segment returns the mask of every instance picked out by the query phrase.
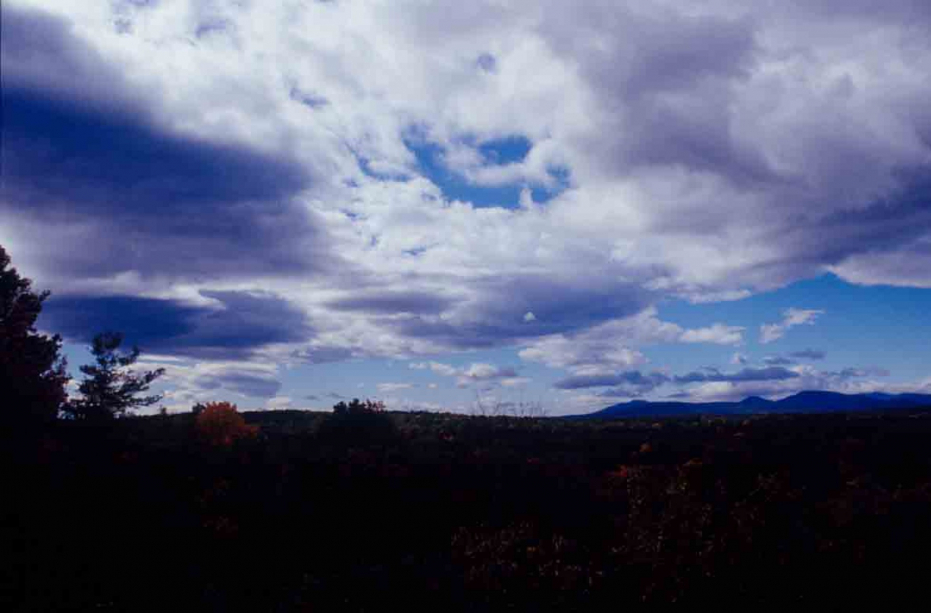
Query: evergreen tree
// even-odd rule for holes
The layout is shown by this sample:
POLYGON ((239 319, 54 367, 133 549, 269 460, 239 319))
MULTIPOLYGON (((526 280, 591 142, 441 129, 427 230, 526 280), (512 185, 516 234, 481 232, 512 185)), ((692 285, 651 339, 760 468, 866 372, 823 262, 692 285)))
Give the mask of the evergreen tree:
POLYGON ((161 395, 137 396, 148 390, 151 383, 164 374, 163 368, 138 374, 128 368, 138 360, 140 349, 134 346, 128 353, 119 351, 123 338, 122 334, 115 332, 104 332, 94 337, 91 350, 97 363, 79 367, 85 377, 78 387, 81 397, 71 403, 68 412, 77 419, 98 420, 124 416, 127 410, 156 404, 162 397, 161 395))
POLYGON ((0 405, 9 411, 3 418, 22 424, 40 425, 54 420, 67 397, 65 387, 69 379, 66 369, 66 361, 60 354, 62 342, 59 335, 49 336, 38 333, 35 324, 44 302, 50 294, 47 290, 38 294, 32 290, 30 280, 19 275, 16 269, 10 266, 11 260, 4 248, 0 245, 0 405))

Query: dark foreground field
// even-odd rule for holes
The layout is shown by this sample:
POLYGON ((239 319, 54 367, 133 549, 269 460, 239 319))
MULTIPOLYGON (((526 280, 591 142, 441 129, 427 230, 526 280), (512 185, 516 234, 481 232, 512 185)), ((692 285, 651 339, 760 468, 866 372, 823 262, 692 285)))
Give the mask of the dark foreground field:
POLYGON ((674 601, 728 608, 738 605, 795 606, 831 610, 926 600, 931 538, 931 412, 906 413, 677 420, 601 423, 416 414, 324 415, 287 412, 245 414, 249 422, 260 426, 260 435, 228 444, 206 442, 190 415, 124 419, 102 427, 60 423, 45 433, 3 435, 2 593, 16 611, 382 611, 435 606, 437 611, 602 610, 674 601))

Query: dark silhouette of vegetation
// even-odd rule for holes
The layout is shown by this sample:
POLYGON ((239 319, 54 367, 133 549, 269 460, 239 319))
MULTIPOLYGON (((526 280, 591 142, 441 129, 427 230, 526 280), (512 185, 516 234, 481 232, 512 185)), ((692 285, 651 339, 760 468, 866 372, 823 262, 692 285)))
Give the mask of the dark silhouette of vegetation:
POLYGON ((138 374, 129 369, 138 359, 140 352, 139 348, 134 346, 128 353, 119 351, 123 338, 122 334, 115 332, 104 332, 94 337, 91 350, 97 364, 84 365, 79 368, 85 377, 78 387, 81 396, 70 403, 65 412, 76 419, 98 421, 124 416, 129 409, 153 405, 161 399, 161 395, 138 396, 148 390, 151 383, 164 374, 163 368, 138 374))
POLYGON ((367 399, 360 402, 359 398, 354 398, 351 402, 347 403, 342 401, 333 406, 333 413, 337 415, 356 414, 362 414, 379 413, 385 411, 385 404, 379 401, 372 401, 367 399))
POLYGON ((397 430, 393 421, 386 412, 384 402, 367 400, 362 401, 354 398, 348 403, 342 401, 334 405, 332 413, 317 427, 320 440, 332 445, 354 447, 392 444, 396 440, 397 430))
POLYGON ((60 354, 62 341, 59 335, 50 336, 38 333, 35 326, 44 302, 50 294, 46 291, 39 293, 33 291, 31 281, 19 275, 16 269, 10 266, 11 260, 4 248, 0 245, 0 400, 4 407, 3 417, 14 431, 25 425, 37 426, 54 420, 66 399, 65 386, 69 379, 66 370, 66 361, 60 354))
POLYGON ((4 584, 14 587, 12 610, 162 610, 178 608, 224 611, 384 610, 401 606, 414 595, 425 605, 455 611, 522 610, 532 611, 603 610, 643 604, 773 608, 797 605, 828 610, 884 606, 923 599, 925 559, 931 543, 931 446, 931 412, 773 416, 732 419, 699 417, 603 422, 383 412, 332 414, 285 411, 236 413, 229 404, 221 412, 243 418, 205 450, 203 423, 211 404, 197 417, 189 413, 111 421, 108 438, 92 437, 76 423, 64 421, 32 455, 18 457, 6 491, 11 494, 0 533, 7 556, 4 584), (347 417, 385 419, 393 426, 392 438, 376 440, 352 430, 327 430, 326 423, 347 417), (223 436, 244 426, 261 426, 262 438, 223 436), (61 508, 69 508, 69 522, 60 521, 61 508))

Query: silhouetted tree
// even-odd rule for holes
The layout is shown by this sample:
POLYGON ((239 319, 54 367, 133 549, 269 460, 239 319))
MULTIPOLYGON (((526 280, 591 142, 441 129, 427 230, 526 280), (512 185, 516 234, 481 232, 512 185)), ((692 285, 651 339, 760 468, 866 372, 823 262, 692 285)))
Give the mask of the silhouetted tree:
POLYGON ((60 354, 62 340, 59 335, 49 336, 38 333, 35 324, 44 300, 51 294, 47 291, 37 293, 31 290, 31 281, 20 276, 15 268, 10 267, 11 260, 4 248, 0 245, 0 404, 12 412, 5 417, 21 423, 42 424, 55 419, 66 398, 65 386, 69 378, 66 371, 66 361, 60 354))
POLYGON ((338 445, 359 445, 380 444, 393 441, 397 435, 397 429, 395 423, 385 411, 385 403, 378 401, 353 399, 350 403, 340 402, 333 407, 333 414, 329 415, 318 427, 317 434, 326 442, 338 445))
POLYGON ((123 416, 130 409, 152 405, 161 400, 162 395, 137 396, 147 391, 151 383, 164 374, 165 370, 162 368, 137 374, 128 368, 137 361, 140 354, 139 348, 134 346, 128 354, 118 351, 123 339, 122 333, 106 332, 95 336, 91 349, 97 364, 80 366, 80 370, 86 376, 78 387, 82 397, 71 402, 67 410, 74 418, 89 420, 106 419, 123 416))
POLYGON ((342 401, 333 406, 334 414, 361 414, 383 412, 385 409, 384 402, 367 400, 361 402, 356 397, 349 403, 342 401))

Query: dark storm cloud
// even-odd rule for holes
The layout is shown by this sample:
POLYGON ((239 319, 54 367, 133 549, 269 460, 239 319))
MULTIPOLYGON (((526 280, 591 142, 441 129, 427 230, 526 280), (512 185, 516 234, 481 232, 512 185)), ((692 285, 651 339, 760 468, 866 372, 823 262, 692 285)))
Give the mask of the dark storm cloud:
POLYGON ((662 373, 656 372, 645 375, 638 371, 629 371, 621 373, 604 375, 583 375, 571 376, 560 380, 553 384, 553 388, 571 390, 598 387, 629 385, 638 388, 638 393, 644 393, 658 386, 670 381, 669 377, 662 373))
POLYGON ((637 11, 619 7, 613 10, 595 5, 580 7, 577 15, 550 24, 548 33, 575 58, 605 105, 625 110, 618 126, 625 138, 603 139, 590 143, 599 153, 599 159, 613 171, 626 175, 649 166, 677 166, 715 173, 740 185, 753 185, 776 180, 775 175, 761 156, 735 139, 730 103, 732 87, 749 77, 758 57, 756 24, 751 20, 677 14, 673 11, 637 11), (606 40, 603 48, 588 44, 591 30, 615 30, 621 34, 606 40))
POLYGON ((630 387, 622 386, 605 390, 597 394, 598 397, 603 398, 636 398, 641 397, 649 393, 654 388, 630 387))
POLYGON ((205 390, 223 389, 242 394, 246 396, 264 398, 274 397, 281 388, 281 382, 270 375, 237 371, 233 370, 229 372, 222 372, 214 374, 208 374, 197 377, 194 381, 198 388, 205 390))
POLYGON ((674 381, 678 384, 705 382, 735 382, 758 381, 778 381, 796 378, 801 375, 782 367, 773 366, 764 368, 746 368, 734 373, 723 373, 715 369, 708 369, 701 371, 696 371, 680 376, 675 376, 674 381))
POLYGON ((476 60, 476 65, 482 70, 489 73, 493 73, 497 72, 497 61, 494 55, 487 53, 481 53, 476 60))
MULTIPOLYGON (((363 18, 326 21, 333 34, 377 42, 382 53, 355 54, 353 45, 321 53, 313 28, 277 28, 304 21, 299 9, 262 11, 263 28, 279 37, 251 36, 240 45, 213 45, 219 27, 248 32, 255 16, 195 9, 177 27, 156 16, 100 55, 92 18, 73 31, 66 20, 3 4, 3 156, 0 233, 35 251, 27 261, 47 279, 53 274, 73 282, 64 291, 92 292, 123 271, 119 286, 161 291, 175 283, 261 287, 256 277, 329 274, 319 285, 346 291, 338 301, 307 300, 330 311, 335 325, 380 327, 350 349, 325 346, 302 349, 298 357, 318 363, 433 344, 451 350, 498 346, 564 333, 566 345, 581 342, 580 331, 641 311, 667 294, 726 295, 730 290, 767 289, 837 267, 842 278, 928 284, 931 112, 927 92, 927 20, 931 1, 815 0, 783 3, 711 3, 696 10, 659 3, 555 3, 524 15, 528 7, 466 6, 395 7, 363 18), (398 126, 410 123, 436 127, 437 152, 470 136, 480 142, 502 132, 528 135, 511 160, 504 140, 491 141, 498 160, 565 164, 570 191, 529 215, 488 216, 456 207, 405 211, 403 190, 414 185, 398 126), (169 125, 209 131, 218 112, 241 116, 240 129, 273 136, 262 149, 180 133, 169 125), (362 286, 363 270, 345 274, 338 252, 363 267, 387 245, 410 247, 401 264, 388 254, 368 271, 376 282, 362 286), (268 154, 281 134, 324 172, 299 166, 286 154, 268 154), (345 147, 357 152, 368 177, 340 177, 345 147), (552 75, 537 86, 512 88, 514 70, 552 75), (475 257, 461 258, 432 246, 449 234, 449 245, 466 245, 475 257), (525 57, 493 41, 508 39, 540 45, 525 57), (540 224, 540 242, 522 240, 517 230, 523 223, 540 224), (328 220, 336 235, 363 237, 330 244, 318 219, 328 220), (454 122, 433 100, 456 100, 454 122), (293 76, 280 79, 280 66, 304 64, 293 76), (381 74, 389 81, 370 84, 363 76, 381 74), (189 40, 198 25, 212 36, 189 40), (418 79, 391 79, 394 69, 418 79), (908 28, 878 26, 903 19, 908 28), (262 53, 281 61, 256 64, 262 53), (330 213, 346 207, 348 221, 330 213), (415 292, 431 283, 436 292, 415 292)), ((164 327, 149 333, 221 347, 235 343, 205 321, 203 307, 139 305, 164 327)), ((597 338, 576 352, 593 365, 610 353, 612 339, 597 338)), ((246 346, 287 334, 253 321, 227 324, 257 330, 246 346)), ((410 148, 440 193, 439 159, 410 148)), ((478 188, 463 182, 462 199, 479 201, 478 188)), ((604 367, 626 369, 625 356, 604 367)), ((740 371, 703 380, 728 380, 740 371)), ((120 16, 131 26, 135 10, 120 16)), ((619 394, 635 383, 619 382, 619 394)))
POLYGON ((4 147, 11 152, 4 165, 4 173, 11 195, 26 200, 41 210, 67 209, 74 212, 110 216, 117 220, 153 222, 166 216, 176 217, 175 229, 182 230, 192 222, 196 225, 206 215, 223 213, 216 201, 247 202, 265 198, 283 198, 301 187, 305 179, 296 166, 241 149, 172 136, 139 122, 140 117, 107 115, 14 87, 3 88, 4 147))
POLYGON ((789 355, 792 357, 802 359, 821 360, 826 357, 826 352, 821 350, 811 349, 806 349, 804 350, 790 353, 789 355))
POLYGON ((629 151, 629 163, 637 165, 681 165, 692 169, 719 173, 727 176, 736 184, 744 185, 779 180, 759 156, 735 143, 729 131, 730 118, 721 106, 708 104, 700 98, 685 103, 681 101, 672 104, 650 100, 636 103, 645 107, 636 111, 638 118, 630 136, 636 140, 636 147, 629 151))
MULTIPOLYGON (((690 209, 687 204, 657 218, 655 230, 687 231, 695 235, 712 235, 729 225, 759 230, 758 243, 782 246, 772 261, 760 261, 746 268, 745 283, 769 287, 823 272, 825 265, 836 265, 864 251, 868 255, 841 270, 847 276, 868 281, 897 276, 904 284, 929 281, 909 255, 899 256, 904 246, 928 234, 931 227, 926 150, 891 155, 888 132, 870 133, 871 118, 901 117, 904 141, 913 136, 927 148, 931 142, 931 114, 920 75, 913 90, 891 86, 887 94, 865 87, 866 79, 850 77, 843 83, 850 99, 814 97, 791 115, 798 132, 782 146, 775 135, 744 130, 733 110, 747 101, 746 92, 761 86, 759 63, 772 61, 771 29, 805 23, 797 48, 789 52, 802 65, 815 65, 821 43, 831 48, 833 36, 844 37, 886 23, 908 23, 908 31, 882 33, 913 49, 905 57, 922 57, 931 4, 922 0, 898 0, 881 6, 864 1, 820 0, 814 2, 780 3, 777 13, 749 5, 749 18, 702 17, 646 8, 641 13, 584 4, 544 26, 562 51, 574 57, 625 138, 594 138, 586 143, 609 172, 632 177, 659 167, 711 173, 741 197, 724 196, 713 206, 690 209), (586 30, 624 32, 598 46, 590 45, 586 30), (787 146, 797 147, 788 172, 771 164, 787 146), (873 254, 884 254, 885 266, 869 266, 873 254), (744 205, 756 195, 766 208, 744 205), (857 105, 864 100, 882 101, 864 110, 857 105), (913 265, 908 275, 897 272, 913 265)), ((797 99, 774 88, 773 106, 797 99)), ((855 47, 851 60, 870 59, 864 50, 855 47)))
POLYGON ((486 381, 517 377, 518 373, 516 369, 512 367, 501 367, 484 364, 474 364, 459 375, 461 383, 472 381, 486 381))
POLYGON ((218 307, 191 306, 177 301, 123 296, 89 297, 50 297, 43 312, 43 325, 61 333, 68 340, 87 343, 98 331, 115 330, 124 333, 127 344, 136 344, 146 351, 215 359, 235 359, 248 357, 256 350, 270 344, 306 341, 313 334, 303 312, 273 294, 254 294, 243 292, 215 292, 201 291, 201 295, 219 301, 218 307))
POLYGON ((375 320, 380 325, 407 337, 425 339, 459 349, 489 347, 547 335, 578 331, 610 319, 626 317, 640 312, 649 304, 647 292, 633 284, 610 285, 596 280, 563 279, 539 275, 503 275, 471 283, 474 295, 469 301, 454 304, 448 318, 419 314, 410 317, 375 320), (526 313, 533 313, 533 320, 525 320, 526 313))
POLYGON ((3 69, 0 75, 5 93, 12 88, 43 92, 50 98, 100 110, 114 110, 120 107, 135 107, 141 111, 141 98, 132 94, 119 70, 109 64, 94 50, 73 35, 68 21, 36 9, 9 6, 6 2, 2 7, 0 50, 3 61, 3 69))
MULTIPOLYGON (((812 196, 804 194, 805 188, 795 188, 786 191, 786 199, 810 204, 806 210, 786 214, 756 239, 762 244, 780 244, 779 259, 757 263, 746 270, 750 278, 780 283, 793 281, 803 274, 822 273, 826 265, 841 265, 849 258, 871 261, 908 250, 910 244, 926 236, 931 229, 931 171, 927 166, 899 170, 894 174, 899 185, 884 196, 873 198, 870 204, 823 213, 826 199, 845 200, 843 193, 820 196, 820 201, 812 201, 812 196)), ((830 182, 843 185, 857 180, 851 177, 851 168, 866 168, 867 163, 862 160, 838 163, 837 177, 830 182)), ((824 156, 838 158, 845 154, 840 151, 824 152, 824 156)), ((869 189, 851 188, 847 190, 859 193, 869 189)), ((927 277, 927 272, 918 272, 917 278, 927 277)), ((841 266, 842 273, 847 271, 841 266)))
POLYGON ((309 108, 314 109, 322 108, 329 104, 328 100, 322 96, 316 94, 312 92, 302 90, 302 89, 296 86, 292 86, 289 92, 290 98, 309 108))
POLYGON ((198 38, 226 32, 233 25, 227 20, 216 18, 211 18, 199 23, 195 31, 195 36, 198 38))
POLYGON ((810 11, 823 18, 836 19, 840 17, 855 18, 881 22, 891 21, 931 19, 931 4, 924 0, 885 0, 881 5, 871 0, 809 0, 801 4, 806 10, 810 11))
POLYGON ((70 225, 82 228, 82 241, 48 250, 50 268, 94 277, 127 270, 200 277, 307 271, 320 267, 320 236, 307 212, 292 198, 310 183, 310 175, 294 162, 228 143, 216 143, 174 133, 159 123, 147 109, 147 102, 129 87, 122 75, 72 34, 66 22, 39 12, 3 9, 3 196, 0 212, 50 225, 44 239, 70 225))
POLYGON ((344 361, 350 359, 353 355, 351 350, 345 347, 331 346, 324 345, 306 348, 294 351, 291 356, 310 364, 320 364, 344 361))
POLYGON ((735 141, 727 101, 730 83, 747 77, 755 60, 756 47, 752 22, 748 20, 729 20, 715 17, 695 18, 676 17, 672 19, 644 19, 637 24, 635 60, 625 80, 612 80, 629 106, 630 120, 627 134, 618 143, 617 159, 630 166, 657 165, 680 165, 692 169, 715 172, 743 185, 777 180, 762 157, 735 141))
POLYGON ((577 278, 558 278, 547 275, 501 275, 476 283, 480 296, 475 306, 467 305, 466 310, 474 319, 508 323, 516 337, 532 336, 570 331, 608 320, 633 315, 641 311, 649 304, 647 293, 635 283, 610 283, 603 279, 577 278), (530 323, 523 321, 527 312, 534 313, 534 321, 530 323))
POLYGON ((748 20, 733 20, 716 17, 696 17, 674 16, 666 14, 659 18, 636 18, 636 32, 637 58, 625 80, 625 91, 639 95, 645 92, 672 91, 690 88, 703 79, 740 77, 746 75, 752 62, 755 47, 753 24, 748 20))
POLYGON ((844 380, 874 376, 883 377, 890 375, 890 371, 884 368, 876 367, 857 368, 853 367, 846 367, 839 371, 829 371, 822 373, 826 377, 832 377, 844 380))
POLYGON ((379 293, 370 293, 332 301, 327 303, 328 307, 342 311, 358 311, 379 314, 409 313, 414 314, 435 314, 444 311, 454 303, 451 299, 435 294, 424 292, 413 292, 391 291, 379 293))
POLYGON ((823 241, 821 255, 825 260, 833 263, 856 252, 871 251, 882 251, 901 247, 903 243, 919 238, 931 228, 931 170, 927 165, 901 170, 895 173, 901 182, 898 188, 889 194, 874 200, 870 205, 854 210, 838 210, 818 220, 814 228, 818 233, 830 233, 834 239, 842 242, 832 248, 830 242, 823 241))
POLYGON ((456 349, 487 348, 493 347, 512 338, 515 332, 513 328, 506 326, 478 323, 452 324, 433 318, 427 318, 419 316, 401 319, 387 319, 375 320, 380 327, 387 328, 405 337, 429 340, 456 349))

